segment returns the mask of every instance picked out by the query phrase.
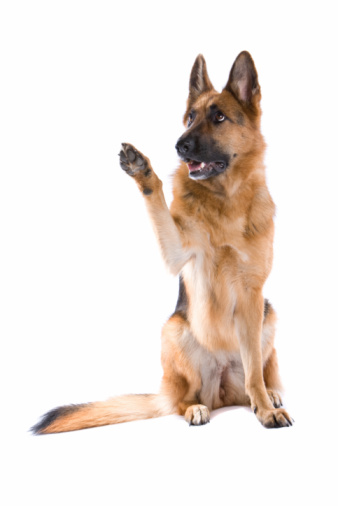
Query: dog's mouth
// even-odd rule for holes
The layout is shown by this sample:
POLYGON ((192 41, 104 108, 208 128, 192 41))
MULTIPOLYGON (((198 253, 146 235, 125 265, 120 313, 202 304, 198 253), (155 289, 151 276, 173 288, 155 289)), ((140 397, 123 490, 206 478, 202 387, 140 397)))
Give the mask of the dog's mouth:
POLYGON ((189 171, 189 177, 193 179, 206 179, 212 176, 218 175, 226 169, 227 165, 226 161, 220 161, 204 162, 187 159, 185 162, 187 164, 189 171))

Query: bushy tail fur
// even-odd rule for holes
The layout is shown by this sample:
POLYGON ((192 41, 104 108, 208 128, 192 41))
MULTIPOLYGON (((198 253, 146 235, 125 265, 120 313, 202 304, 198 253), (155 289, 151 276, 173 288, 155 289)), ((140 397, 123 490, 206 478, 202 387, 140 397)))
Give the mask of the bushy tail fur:
POLYGON ((171 414, 174 411, 169 400, 160 394, 133 394, 115 397, 103 402, 64 406, 52 410, 45 414, 42 418, 31 430, 34 434, 44 434, 64 432, 131 421, 158 417, 171 414))

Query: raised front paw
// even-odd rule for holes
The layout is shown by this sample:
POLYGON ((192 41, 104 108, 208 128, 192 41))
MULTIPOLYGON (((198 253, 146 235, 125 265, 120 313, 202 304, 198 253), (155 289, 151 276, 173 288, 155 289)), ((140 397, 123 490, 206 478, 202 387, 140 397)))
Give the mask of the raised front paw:
POLYGON ((120 165, 123 170, 129 175, 133 177, 137 174, 143 171, 143 176, 148 177, 150 176, 151 172, 150 164, 148 163, 148 159, 132 145, 127 143, 122 143, 122 149, 119 154, 120 158, 120 165))
POLYGON ((267 409, 256 412, 257 417, 264 427, 269 428, 273 428, 288 427, 293 425, 294 421, 290 416, 285 409, 279 408, 275 409, 267 409))
POLYGON ((210 414, 208 409, 206 406, 198 404, 199 405, 193 405, 188 407, 185 413, 185 419, 189 424, 190 425, 203 425, 209 422, 210 422, 210 414))

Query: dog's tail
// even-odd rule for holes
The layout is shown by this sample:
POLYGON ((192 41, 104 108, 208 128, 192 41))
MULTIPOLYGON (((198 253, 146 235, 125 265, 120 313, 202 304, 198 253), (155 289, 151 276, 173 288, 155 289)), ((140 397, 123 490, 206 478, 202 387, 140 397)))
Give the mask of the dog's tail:
POLYGON ((97 402, 85 404, 72 405, 55 408, 44 415, 41 420, 30 430, 35 434, 45 434, 71 431, 131 421, 158 417, 168 415, 174 413, 175 411, 169 399, 161 394, 137 394, 135 395, 126 395, 115 397, 103 402, 97 402))

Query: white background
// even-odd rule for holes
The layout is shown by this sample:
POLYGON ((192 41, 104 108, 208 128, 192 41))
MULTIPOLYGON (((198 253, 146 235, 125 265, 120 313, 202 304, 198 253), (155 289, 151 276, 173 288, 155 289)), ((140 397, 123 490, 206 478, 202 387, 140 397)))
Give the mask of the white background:
POLYGON ((1 413, 2 504, 7 505, 148 504, 307 504, 337 505, 335 462, 337 449, 337 295, 337 44, 334 2, 193 1, 163 2, 44 1, 16 2, 1 2, 0 17, 1 182, 0 186, 1 296, 1 413), (263 130, 268 146, 266 157, 268 185, 277 206, 274 268, 264 290, 280 315, 276 342, 286 391, 285 402, 296 423, 292 429, 264 430, 249 410, 241 408, 214 411, 210 425, 190 429, 179 416, 175 416, 47 437, 32 437, 27 431, 43 413, 55 406, 104 399, 114 394, 156 392, 160 382, 160 330, 175 306, 178 282, 166 272, 140 195, 132 180, 120 170, 117 156, 121 142, 131 142, 150 158, 171 200, 171 175, 178 163, 174 145, 181 133, 190 69, 198 53, 204 53, 213 85, 221 91, 237 53, 249 49, 257 66, 263 97, 263 130))

